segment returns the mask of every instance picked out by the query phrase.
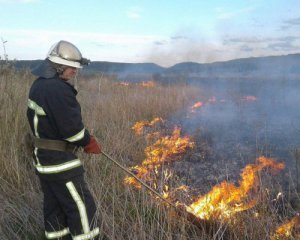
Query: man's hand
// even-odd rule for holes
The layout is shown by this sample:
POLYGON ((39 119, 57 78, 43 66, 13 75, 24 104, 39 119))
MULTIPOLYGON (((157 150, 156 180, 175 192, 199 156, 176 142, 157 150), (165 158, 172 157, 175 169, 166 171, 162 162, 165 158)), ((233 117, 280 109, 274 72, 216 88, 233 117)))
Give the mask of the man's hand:
POLYGON ((89 153, 96 154, 100 154, 101 152, 101 147, 99 143, 97 141, 94 136, 90 136, 90 140, 89 144, 84 147, 84 152, 89 153))

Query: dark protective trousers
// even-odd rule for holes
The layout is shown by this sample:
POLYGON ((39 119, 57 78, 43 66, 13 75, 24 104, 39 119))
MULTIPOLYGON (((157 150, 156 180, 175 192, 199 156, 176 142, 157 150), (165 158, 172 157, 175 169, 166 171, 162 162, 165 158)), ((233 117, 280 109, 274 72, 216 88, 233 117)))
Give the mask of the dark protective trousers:
POLYGON ((47 239, 61 239, 65 240, 70 239, 79 240, 92 239, 96 239, 96 237, 99 233, 99 229, 97 225, 96 216, 96 208, 94 200, 90 192, 84 179, 83 175, 81 175, 65 180, 53 181, 49 181, 40 178, 41 185, 44 196, 44 202, 43 206, 44 214, 45 234, 47 239))

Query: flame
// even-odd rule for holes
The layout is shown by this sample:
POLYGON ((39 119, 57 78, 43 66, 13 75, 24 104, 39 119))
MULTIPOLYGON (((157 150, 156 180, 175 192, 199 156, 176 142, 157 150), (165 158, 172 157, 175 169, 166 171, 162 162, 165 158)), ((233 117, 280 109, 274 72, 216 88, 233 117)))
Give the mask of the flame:
POLYGON ((270 167, 274 169, 279 170, 284 168, 284 163, 278 163, 273 160, 269 158, 263 157, 258 157, 258 164, 250 164, 246 166, 241 174, 242 179, 239 184, 239 186, 235 186, 233 183, 229 183, 225 181, 218 185, 214 186, 212 190, 207 194, 201 197, 189 206, 185 206, 187 211, 202 219, 206 219, 207 220, 212 218, 216 219, 224 218, 228 218, 234 214, 238 212, 252 208, 256 203, 255 199, 249 201, 249 194, 251 190, 255 190, 258 184, 258 180, 257 173, 261 171, 263 168, 270 167))
POLYGON ((140 82, 140 86, 145 87, 155 87, 156 83, 155 85, 155 82, 151 81, 144 82, 144 80, 141 84, 140 82))
POLYGON ((178 187, 177 186, 176 190, 179 190, 187 192, 188 190, 188 186, 184 185, 182 185, 178 187))
MULTIPOLYGON (((199 101, 194 104, 194 105, 190 107, 190 112, 194 113, 196 110, 197 109, 204 106, 209 104, 213 104, 218 103, 216 102, 223 103, 227 102, 226 101, 225 99, 221 99, 218 101, 216 100, 218 99, 214 96, 210 97, 210 98, 203 102, 199 101)), ((258 99, 254 96, 250 95, 248 96, 244 96, 240 99, 248 102, 252 101, 256 101, 258 99)), ((188 117, 189 119, 189 114, 188 117)))
POLYGON ((150 123, 147 121, 141 121, 136 123, 135 124, 132 128, 135 132, 137 135, 141 135, 143 133, 144 127, 148 124, 150 123))
POLYGON ((161 118, 157 117, 155 118, 151 121, 150 122, 145 120, 144 121, 136 122, 132 128, 135 132, 137 135, 141 135, 142 134, 145 127, 152 127, 158 123, 165 121, 161 118))
POLYGON ((181 153, 185 152, 187 148, 193 147, 193 143, 189 141, 189 137, 185 136, 186 137, 180 137, 180 135, 181 129, 177 127, 173 130, 172 136, 166 136, 159 139, 151 146, 150 146, 145 149, 145 153, 147 157, 142 164, 143 166, 161 164, 171 157, 173 157, 181 153))
MULTIPOLYGON (((158 174, 158 170, 162 164, 170 162, 175 161, 177 156, 184 153, 188 149, 193 147, 194 143, 190 141, 190 139, 188 136, 180 137, 181 129, 177 127, 175 127, 171 136, 162 136, 157 140, 150 146, 146 147, 145 152, 146 157, 142 164, 136 166, 131 169, 136 175, 139 178, 147 182, 156 182, 152 174, 158 174)), ((126 177, 124 181, 127 184, 135 186, 137 188, 141 188, 141 183, 137 182, 135 178, 131 177, 126 177)), ((172 175, 172 173, 164 171, 163 174, 164 179, 169 179, 172 175)), ((169 187, 165 185, 164 190, 164 196, 168 198, 169 187)))
MULTIPOLYGON (((298 229, 300 226, 300 216, 296 216, 291 219, 291 220, 284 224, 283 224, 277 228, 275 233, 273 237, 270 239, 274 240, 285 239, 290 239, 292 236, 292 232, 293 228, 297 227, 298 229)), ((298 239, 300 238, 300 234, 298 234, 296 239, 298 239)))
MULTIPOLYGON (((147 134, 148 142, 154 142, 144 150, 146 157, 142 163, 131 168, 136 177, 151 185, 151 187, 160 192, 163 198, 173 201, 176 205, 181 207, 198 218, 205 220, 216 219, 223 219, 227 220, 237 213, 251 208, 255 206, 258 198, 256 192, 259 185, 258 173, 265 168, 270 168, 276 170, 281 170, 286 166, 282 163, 279 163, 270 158, 262 157, 257 158, 257 163, 248 165, 243 169, 238 186, 232 183, 225 181, 213 187, 210 192, 203 196, 199 196, 192 204, 188 205, 176 199, 175 191, 184 191, 188 194, 188 188, 184 185, 171 190, 167 183, 173 175, 172 171, 169 171, 162 168, 162 165, 178 160, 180 155, 186 152, 187 149, 191 148, 195 145, 188 136, 181 136, 181 128, 175 127, 171 135, 164 136, 158 131, 147 134), (157 179, 163 179, 160 181, 157 179)), ((155 118, 151 121, 145 121, 137 122, 132 128, 138 134, 144 133, 144 127, 152 127, 156 124, 165 121, 160 118, 155 118)), ((126 177, 124 180, 125 184, 133 186, 139 189, 143 186, 133 177, 126 177)), ((198 102, 193 106, 198 107, 202 106, 202 102, 198 102)), ((254 213, 254 217, 259 217, 258 213, 254 213)))
POLYGON ((244 96, 242 99, 246 101, 255 101, 258 99, 254 96, 248 95, 250 96, 244 96))
POLYGON ((197 109, 203 106, 203 102, 199 102, 201 101, 197 102, 191 107, 191 111, 193 112, 197 109))
POLYGON ((129 83, 127 82, 119 82, 118 85, 127 86, 129 86, 129 83))
POLYGON ((147 82, 144 81, 140 83, 131 83, 122 81, 117 83, 118 85, 127 86, 131 85, 132 87, 132 85, 146 87, 151 88, 156 86, 155 82, 151 81, 147 81, 147 82))

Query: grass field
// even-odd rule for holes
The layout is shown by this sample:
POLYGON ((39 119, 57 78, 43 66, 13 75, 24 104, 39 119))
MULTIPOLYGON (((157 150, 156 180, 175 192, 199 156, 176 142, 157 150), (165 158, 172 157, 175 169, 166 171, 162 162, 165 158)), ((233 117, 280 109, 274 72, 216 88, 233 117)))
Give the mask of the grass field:
MULTIPOLYGON (((272 201, 265 188, 271 189, 279 186, 272 186, 272 176, 262 176, 264 188, 259 188, 259 203, 251 209, 241 212, 229 221, 222 220, 214 221, 204 221, 197 226, 176 213, 173 208, 164 204, 144 189, 139 190, 130 186, 123 185, 126 174, 103 156, 89 156, 79 151, 79 158, 83 160, 85 165, 87 181, 96 200, 98 210, 97 214, 101 220, 101 234, 105 234, 110 239, 120 239, 130 240, 153 239, 157 240, 174 239, 178 240, 197 239, 300 239, 296 227, 290 229, 286 226, 283 234, 275 235, 276 228, 291 219, 295 214, 296 209, 292 209, 289 203, 283 199, 279 201, 272 201)), ((126 86, 121 84, 111 77, 94 75, 87 77, 79 77, 78 82, 79 93, 77 98, 81 104, 84 122, 87 128, 97 137, 105 151, 125 166, 133 166, 141 163, 145 156, 144 152, 147 142, 144 137, 135 135, 132 127, 136 122, 144 120, 151 120, 156 117, 168 119, 189 106, 190 103, 198 100, 200 95, 204 96, 206 92, 198 88, 186 85, 171 85, 165 86, 157 84, 151 87, 134 84, 126 86)), ((17 70, 3 66, 0 69, 0 153, 0 239, 8 239, 37 240, 44 239, 42 204, 42 195, 37 178, 34 173, 31 157, 26 150, 23 139, 29 128, 26 117, 27 103, 27 96, 34 77, 26 70, 17 70)), ((295 219, 292 225, 300 225, 295 219)))

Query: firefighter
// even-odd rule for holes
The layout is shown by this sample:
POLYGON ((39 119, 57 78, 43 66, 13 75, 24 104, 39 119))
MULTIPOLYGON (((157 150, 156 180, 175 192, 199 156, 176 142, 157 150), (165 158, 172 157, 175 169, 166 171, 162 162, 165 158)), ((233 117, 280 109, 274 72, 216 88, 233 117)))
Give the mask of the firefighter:
POLYGON ((84 179, 84 169, 81 161, 76 155, 76 151, 79 147, 83 147, 84 151, 91 154, 101 154, 101 146, 85 127, 82 121, 81 110, 79 103, 76 99, 77 91, 68 81, 76 77, 78 69, 90 62, 83 57, 77 47, 71 43, 66 41, 60 41, 53 45, 44 61, 35 69, 31 72, 38 77, 32 85, 29 94, 27 116, 33 135, 34 150, 33 148, 34 165, 41 184, 41 188, 44 196, 43 206, 45 230, 45 235, 47 239, 73 239, 77 240, 90 239, 96 239, 99 235, 99 228, 97 224, 95 202, 84 179))

